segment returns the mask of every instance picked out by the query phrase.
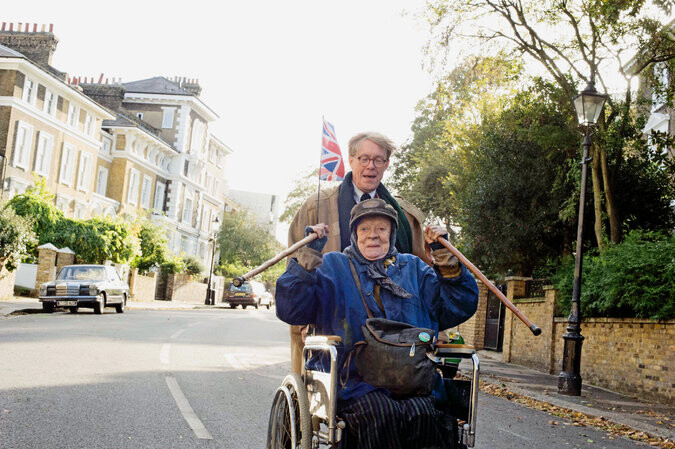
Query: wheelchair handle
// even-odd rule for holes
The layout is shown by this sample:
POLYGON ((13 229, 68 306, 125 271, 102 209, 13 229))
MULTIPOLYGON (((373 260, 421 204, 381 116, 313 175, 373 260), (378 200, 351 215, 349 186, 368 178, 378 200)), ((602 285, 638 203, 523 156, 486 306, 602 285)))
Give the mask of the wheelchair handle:
POLYGON ((533 323, 510 301, 506 297, 492 282, 488 280, 478 268, 474 265, 458 250, 445 239, 439 236, 436 240, 440 243, 459 259, 459 261, 467 267, 491 292, 495 294, 506 307, 514 313, 524 324, 528 326, 532 333, 536 336, 540 335, 542 331, 537 325, 533 323))

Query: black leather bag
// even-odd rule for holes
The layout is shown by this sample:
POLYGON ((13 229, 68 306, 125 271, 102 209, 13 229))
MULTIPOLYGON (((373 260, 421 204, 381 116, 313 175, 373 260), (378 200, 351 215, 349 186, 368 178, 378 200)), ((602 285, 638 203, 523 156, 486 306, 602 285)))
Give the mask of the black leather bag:
POLYGON ((354 346, 354 360, 358 373, 365 382, 373 386, 388 389, 395 397, 418 396, 426 396, 432 393, 436 370, 434 362, 427 357, 427 352, 433 351, 434 331, 430 329, 417 327, 406 323, 380 318, 374 318, 365 301, 358 276, 350 259, 351 268, 365 308, 369 317, 362 329, 364 336, 364 341, 357 342, 354 346))

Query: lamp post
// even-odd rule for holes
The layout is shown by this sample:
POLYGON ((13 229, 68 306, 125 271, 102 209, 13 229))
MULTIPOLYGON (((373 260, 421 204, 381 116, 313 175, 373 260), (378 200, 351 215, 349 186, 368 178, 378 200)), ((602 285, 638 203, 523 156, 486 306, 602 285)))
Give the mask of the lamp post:
POLYGON ((607 96, 596 91, 592 79, 583 91, 578 95, 573 100, 580 125, 585 127, 585 134, 583 142, 582 171, 581 178, 579 208, 573 289, 570 314, 568 320, 567 332, 563 335, 564 343, 562 370, 558 377, 558 392, 565 395, 580 396, 582 381, 580 373, 581 349, 584 338, 581 334, 580 321, 581 323, 580 302, 583 249, 582 245, 583 235, 585 200, 588 162, 592 159, 588 156, 591 143, 591 128, 596 124, 606 100, 607 96))
MULTIPOLYGON (((205 305, 215 305, 215 295, 211 295, 212 285, 212 278, 214 266, 215 256, 216 242, 216 238, 217 230, 211 233, 210 240, 212 244, 212 249, 211 256, 209 273, 207 289, 205 301, 205 305)), ((212 222, 217 225, 219 222, 217 215, 212 222)))

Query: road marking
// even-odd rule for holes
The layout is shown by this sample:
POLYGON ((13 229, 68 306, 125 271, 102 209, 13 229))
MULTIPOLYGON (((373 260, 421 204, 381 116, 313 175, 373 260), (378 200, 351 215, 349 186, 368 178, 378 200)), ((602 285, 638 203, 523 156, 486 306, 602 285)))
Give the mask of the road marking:
POLYGON ((185 328, 181 329, 180 329, 173 334, 169 337, 171 340, 175 339, 182 334, 185 330, 185 328))
POLYGON ((165 379, 171 393, 184 419, 199 439, 213 439, 212 435, 211 435, 197 416, 182 391, 176 380, 173 376, 166 376, 165 379))
POLYGON ((169 343, 164 343, 162 347, 160 353, 160 363, 163 365, 169 365, 170 363, 170 350, 171 344, 169 343))
POLYGON ((503 431, 519 438, 523 439, 527 441, 531 441, 531 439, 516 433, 500 427, 498 430, 503 431))

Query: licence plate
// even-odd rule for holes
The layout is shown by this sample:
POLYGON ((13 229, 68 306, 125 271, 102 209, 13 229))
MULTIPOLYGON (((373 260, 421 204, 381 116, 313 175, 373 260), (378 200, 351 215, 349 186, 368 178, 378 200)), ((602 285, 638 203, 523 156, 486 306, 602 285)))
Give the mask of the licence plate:
POLYGON ((246 294, 244 293, 235 293, 235 296, 240 297, 246 296, 246 294))
POLYGON ((77 306, 77 301, 57 301, 57 306, 62 307, 77 306))

